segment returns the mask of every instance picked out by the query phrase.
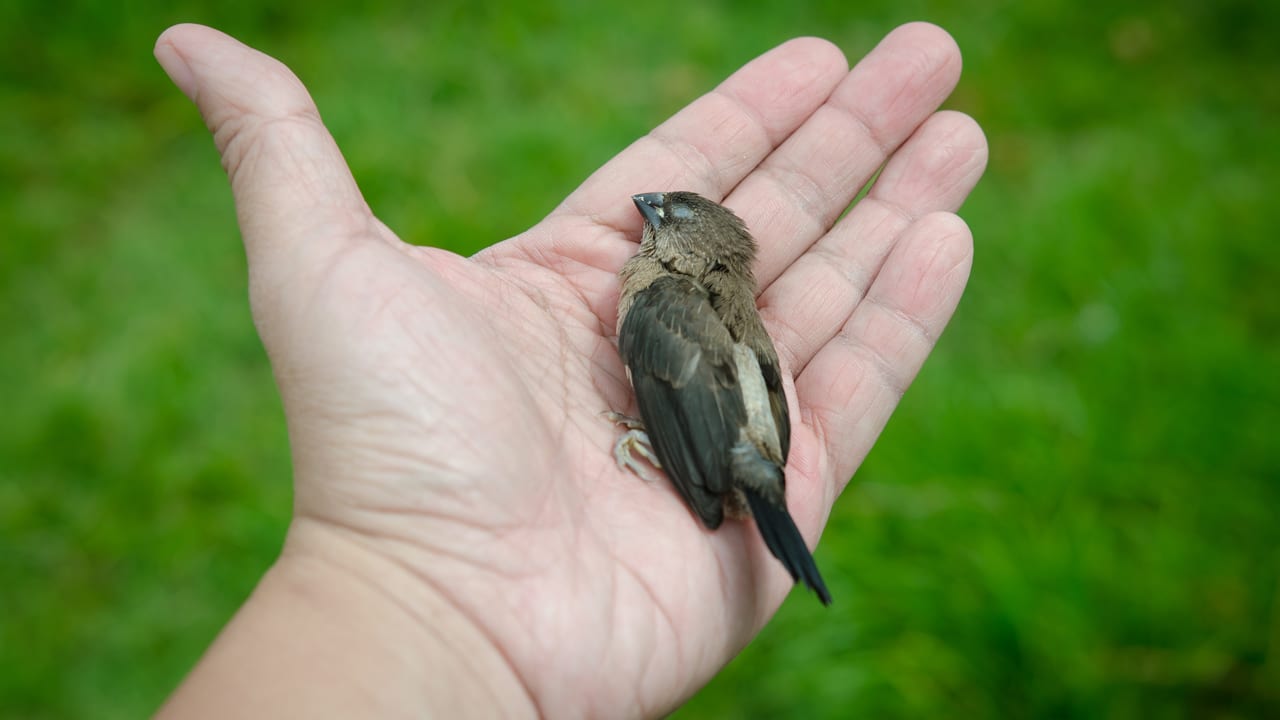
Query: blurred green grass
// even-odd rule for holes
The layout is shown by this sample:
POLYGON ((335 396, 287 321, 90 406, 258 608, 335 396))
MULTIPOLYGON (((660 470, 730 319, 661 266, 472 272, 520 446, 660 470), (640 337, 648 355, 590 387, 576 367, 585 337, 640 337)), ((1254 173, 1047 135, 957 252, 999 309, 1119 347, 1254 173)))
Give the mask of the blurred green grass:
POLYGON ((289 462, 280 406, 248 312, 242 252, 220 164, 192 106, 171 87, 149 55, 156 34, 175 21, 210 23, 286 61, 308 84, 374 210, 406 240, 469 252, 528 227, 599 164, 747 60, 794 34, 824 35, 856 59, 897 23, 924 18, 947 27, 965 51, 966 72, 949 106, 976 116, 992 146, 989 173, 962 212, 977 238, 973 280, 950 329, 835 511, 818 554, 838 605, 790 601, 762 636, 678 715, 684 717, 1243 717, 1280 714, 1280 265, 1273 219, 1280 179, 1280 6, 1262 3, 1115 3, 1084 12, 1067 3, 889 2, 634 4, 615 8, 558 0, 520 8, 374 3, 343 10, 298 2, 135 4, 128 13, 105 1, 0 6, 0 399, 0 586, 0 714, 25 717, 130 717, 150 712, 179 680, 277 554, 290 511, 289 462))

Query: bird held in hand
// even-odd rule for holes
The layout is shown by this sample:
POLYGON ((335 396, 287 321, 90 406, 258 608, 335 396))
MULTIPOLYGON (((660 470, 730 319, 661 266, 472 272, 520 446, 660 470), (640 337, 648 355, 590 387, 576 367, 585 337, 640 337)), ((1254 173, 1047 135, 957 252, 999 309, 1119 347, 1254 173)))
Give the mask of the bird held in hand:
POLYGON ((633 449, 664 470, 706 528, 717 529, 726 515, 752 515, 768 548, 795 580, 811 588, 825 605, 832 599, 786 506, 784 468, 789 449, 790 423, 777 354, 760 318, 755 303, 756 282, 751 269, 757 245, 741 220, 731 210, 690 191, 643 193, 631 198, 645 220, 639 252, 620 269, 618 346, 635 391, 640 421, 614 416, 630 428, 614 450, 619 463, 643 475, 643 470, 629 455, 633 449))

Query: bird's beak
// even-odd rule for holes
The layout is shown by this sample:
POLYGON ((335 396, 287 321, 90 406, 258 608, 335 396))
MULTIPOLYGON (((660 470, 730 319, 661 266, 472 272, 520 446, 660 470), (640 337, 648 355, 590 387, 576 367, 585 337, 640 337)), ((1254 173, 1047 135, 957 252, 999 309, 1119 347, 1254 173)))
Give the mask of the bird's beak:
POLYGON ((664 215, 664 194, 660 192, 633 195, 632 200, 648 224, 652 225, 655 230, 661 225, 664 215))

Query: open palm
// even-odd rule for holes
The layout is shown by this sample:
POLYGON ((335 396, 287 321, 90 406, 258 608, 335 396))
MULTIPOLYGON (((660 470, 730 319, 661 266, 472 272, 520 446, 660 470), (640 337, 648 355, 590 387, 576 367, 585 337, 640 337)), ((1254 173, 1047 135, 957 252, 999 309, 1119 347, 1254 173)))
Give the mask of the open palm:
POLYGON ((761 311, 787 373, 794 436, 787 470, 789 507, 812 544, 834 501, 870 447, 949 318, 967 280, 972 241, 956 210, 986 166, 986 141, 969 117, 935 110, 957 82, 961 60, 950 37, 930 25, 909 25, 894 31, 851 72, 837 48, 817 39, 794 39, 759 58, 607 163, 538 226, 470 258, 402 243, 371 214, 304 88, 284 66, 206 27, 178 26, 161 37, 156 54, 182 89, 195 99, 214 135, 232 183, 248 256, 254 315, 285 401, 296 475, 296 514, 285 553, 342 566, 355 582, 388 589, 415 621, 415 591, 441 598, 493 645, 538 711, 547 716, 660 713, 695 691, 761 628, 792 584, 748 523, 730 522, 713 534, 702 528, 667 482, 649 483, 616 468, 610 450, 620 431, 602 413, 635 409, 615 343, 617 270, 635 250, 641 221, 628 198, 638 192, 689 189, 723 202, 742 216, 760 244, 761 311), (883 166, 870 194, 842 218, 855 193, 883 166))

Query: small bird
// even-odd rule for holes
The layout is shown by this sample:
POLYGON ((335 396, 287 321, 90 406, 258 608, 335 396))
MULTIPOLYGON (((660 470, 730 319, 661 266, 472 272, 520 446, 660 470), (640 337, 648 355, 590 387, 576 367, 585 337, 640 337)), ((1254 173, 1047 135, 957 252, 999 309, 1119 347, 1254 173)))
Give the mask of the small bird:
POLYGON ((786 507, 784 470, 790 444, 790 423, 777 354, 755 306, 756 282, 751 270, 757 246, 741 219, 728 209, 691 191, 640 193, 631 199, 645 219, 640 249, 620 270, 618 346, 636 394, 640 421, 613 414, 615 420, 629 427, 614 449, 617 461, 641 475, 646 474, 630 455, 633 450, 664 470, 707 529, 718 529, 725 516, 753 515, 767 547, 794 578, 814 591, 825 606, 832 600, 814 561, 786 507))

